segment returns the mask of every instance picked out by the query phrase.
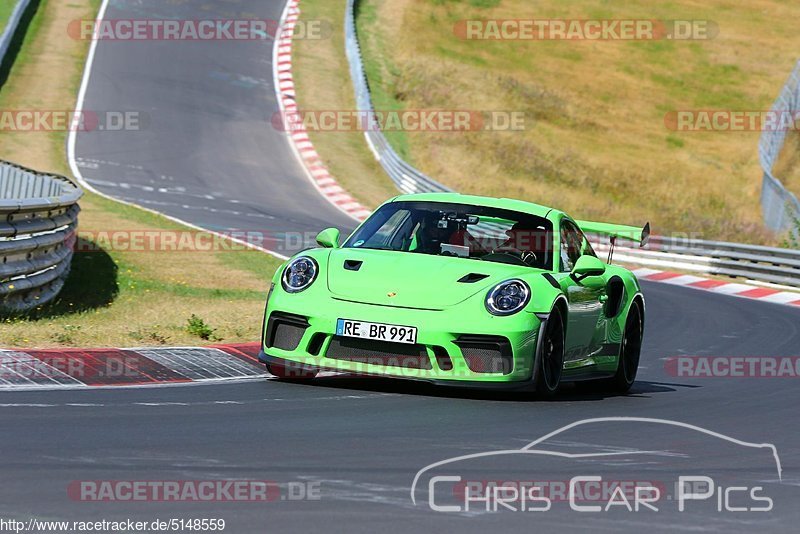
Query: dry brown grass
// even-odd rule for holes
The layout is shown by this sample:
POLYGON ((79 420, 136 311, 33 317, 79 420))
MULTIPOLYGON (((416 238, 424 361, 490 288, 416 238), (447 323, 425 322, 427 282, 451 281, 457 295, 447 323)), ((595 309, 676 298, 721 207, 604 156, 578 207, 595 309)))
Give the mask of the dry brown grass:
MULTIPOLYGON (((11 71, 8 82, 0 89, 0 108, 7 110, 51 110, 62 111, 74 108, 77 89, 82 72, 82 65, 88 46, 88 42, 71 39, 66 32, 69 22, 76 19, 95 18, 98 2, 94 0, 79 0, 68 2, 53 0, 42 0, 26 36, 26 41, 11 71)), ((41 170, 66 174, 68 168, 64 155, 65 132, 1 132, 0 157, 13 158, 17 163, 41 170)))
MULTIPOLYGON (((196 345, 216 342, 251 342, 259 339, 264 300, 271 276, 280 262, 270 256, 255 251, 199 252, 136 252, 107 249, 76 254, 71 275, 58 299, 27 317, 0 320, 0 345, 4 347, 71 347, 179 345, 196 345), (215 331, 209 340, 201 339, 187 330, 187 321, 194 313, 215 331)), ((66 35, 67 22, 77 18, 93 18, 98 4, 96 0, 74 0, 68 3, 51 0, 43 0, 7 83, 0 90, 0 109, 68 110, 74 106, 88 43, 74 41, 66 35)), ((184 231, 188 229, 163 218, 89 194, 81 201, 80 232, 85 235, 114 231, 184 231)), ((66 173, 65 133, 17 133, 0 131, 0 157, 38 169, 66 173)))
MULTIPOLYGON (((43 307, 31 316, 0 320, 0 337, 3 347, 68 347, 168 345, 199 345, 217 342, 251 342, 259 339, 264 300, 271 276, 281 261, 262 253, 250 250, 210 252, 164 252, 117 250, 107 248, 97 251, 77 252, 73 264, 73 272, 55 303, 43 307), (201 339, 187 330, 187 321, 195 313, 216 331, 210 339, 201 339)), ((114 202, 89 195, 82 202, 83 210, 80 221, 80 232, 84 236, 113 231, 185 231, 181 226, 134 208, 120 206, 114 202)))
POLYGON ((360 25, 367 61, 381 63, 370 70, 374 89, 408 109, 457 109, 525 111, 527 128, 521 132, 481 132, 462 134, 409 133, 406 138, 413 161, 426 173, 463 192, 517 197, 559 207, 577 216, 636 224, 651 219, 655 232, 700 231, 705 237, 771 243, 776 239, 764 231, 759 206, 761 175, 757 154, 758 132, 681 133, 666 129, 663 118, 668 111, 690 109, 768 110, 795 62, 800 37, 792 26, 800 12, 799 4, 760 0, 750 2, 677 0, 666 5, 640 0, 619 5, 580 0, 576 2, 511 0, 499 2, 362 0, 365 22, 360 25), (719 24, 720 34, 711 41, 622 42, 462 41, 452 33, 455 21, 471 18, 585 18, 710 19, 719 24), (472 4, 494 4, 482 9, 472 4))
MULTIPOLYGON (((125 251, 124 258, 128 270, 154 283, 185 285, 189 283, 195 288, 258 291, 264 291, 264 276, 245 271, 237 272, 237 276, 231 277, 228 254, 262 255, 262 253, 249 249, 245 249, 228 252, 210 253, 200 250, 185 249, 180 251, 139 250, 125 251)), ((165 221, 154 217, 148 222, 131 218, 125 214, 105 209, 109 203, 100 203, 93 194, 81 202, 83 210, 80 219, 80 235, 98 237, 98 232, 146 232, 150 235, 167 234, 173 231, 188 233, 179 235, 198 235, 195 231, 182 229, 179 225, 167 225, 165 221)), ((106 239, 99 239, 99 244, 103 245, 106 239)), ((123 250, 128 247, 126 243, 122 243, 123 250)))
MULTIPOLYGON (((44 306, 30 317, 13 318, 0 321, 0 338, 4 347, 112 346, 171 345, 196 345, 216 342, 251 342, 259 339, 264 300, 271 276, 281 261, 259 252, 250 250, 234 250, 211 252, 170 252, 118 250, 103 248, 97 251, 76 252, 72 272, 62 293, 53 304, 44 306), (210 339, 201 339, 187 330, 187 321, 195 313, 216 331, 210 339)), ((80 234, 87 237, 101 232, 128 231, 182 232, 186 229, 165 219, 88 194, 81 203, 83 210, 80 221, 80 234)))
POLYGON ((785 187, 796 194, 800 194, 800 134, 796 131, 789 131, 786 136, 783 148, 773 168, 773 173, 777 178, 781 180, 785 187))

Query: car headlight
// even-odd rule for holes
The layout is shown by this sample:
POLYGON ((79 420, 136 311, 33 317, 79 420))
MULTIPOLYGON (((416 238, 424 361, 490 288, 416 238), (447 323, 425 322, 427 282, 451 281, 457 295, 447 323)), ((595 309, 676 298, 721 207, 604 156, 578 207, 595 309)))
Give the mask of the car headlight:
POLYGON ((489 312, 494 315, 504 316, 516 313, 524 308, 530 300, 531 292, 528 284, 521 280, 517 279, 511 279, 500 283, 492 288, 487 295, 486 300, 486 307, 489 312))
POLYGON ((301 256, 291 261, 285 269, 282 278, 282 285, 285 290, 290 293, 296 293, 304 290, 312 284, 316 278, 319 270, 317 262, 313 258, 306 256, 301 256))

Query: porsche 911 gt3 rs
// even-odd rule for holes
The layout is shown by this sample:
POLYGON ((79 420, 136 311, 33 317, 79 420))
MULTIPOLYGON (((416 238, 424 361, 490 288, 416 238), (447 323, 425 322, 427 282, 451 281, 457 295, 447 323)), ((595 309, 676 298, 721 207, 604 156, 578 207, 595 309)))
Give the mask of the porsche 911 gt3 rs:
POLYGON ((532 388, 547 396, 567 381, 598 380, 615 391, 628 391, 636 377, 644 328, 645 302, 636 277, 627 269, 601 261, 585 234, 634 240, 644 247, 650 230, 620 225, 576 221, 558 210, 522 201, 442 193, 397 196, 383 204, 341 244, 338 229, 326 229, 316 237, 320 248, 307 250, 289 259, 275 274, 266 305, 260 359, 272 374, 284 379, 313 378, 321 370, 416 379, 441 383, 487 387, 532 388))

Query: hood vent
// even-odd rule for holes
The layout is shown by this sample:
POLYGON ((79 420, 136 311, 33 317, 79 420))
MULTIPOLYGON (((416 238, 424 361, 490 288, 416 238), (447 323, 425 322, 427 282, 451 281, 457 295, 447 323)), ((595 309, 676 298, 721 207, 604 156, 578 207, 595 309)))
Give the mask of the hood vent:
POLYGON ((357 260, 345 260, 344 263, 344 269, 347 270, 354 271, 358 271, 361 267, 363 263, 363 261, 357 260))
POLYGON ((469 273, 458 280, 459 283, 474 283, 482 280, 489 277, 489 275, 477 273, 469 273))

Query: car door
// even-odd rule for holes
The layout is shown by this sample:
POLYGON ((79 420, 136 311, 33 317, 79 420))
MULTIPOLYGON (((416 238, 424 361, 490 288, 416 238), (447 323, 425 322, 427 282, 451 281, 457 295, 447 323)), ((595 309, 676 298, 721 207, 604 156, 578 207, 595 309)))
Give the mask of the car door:
POLYGON ((596 256, 588 241, 575 223, 565 217, 561 222, 560 235, 560 269, 562 273, 560 280, 561 287, 567 297, 569 310, 566 337, 566 348, 565 361, 580 360, 594 353, 602 344, 602 334, 604 326, 603 306, 606 295, 606 276, 589 277, 579 282, 569 275, 578 259, 585 254, 596 256))

